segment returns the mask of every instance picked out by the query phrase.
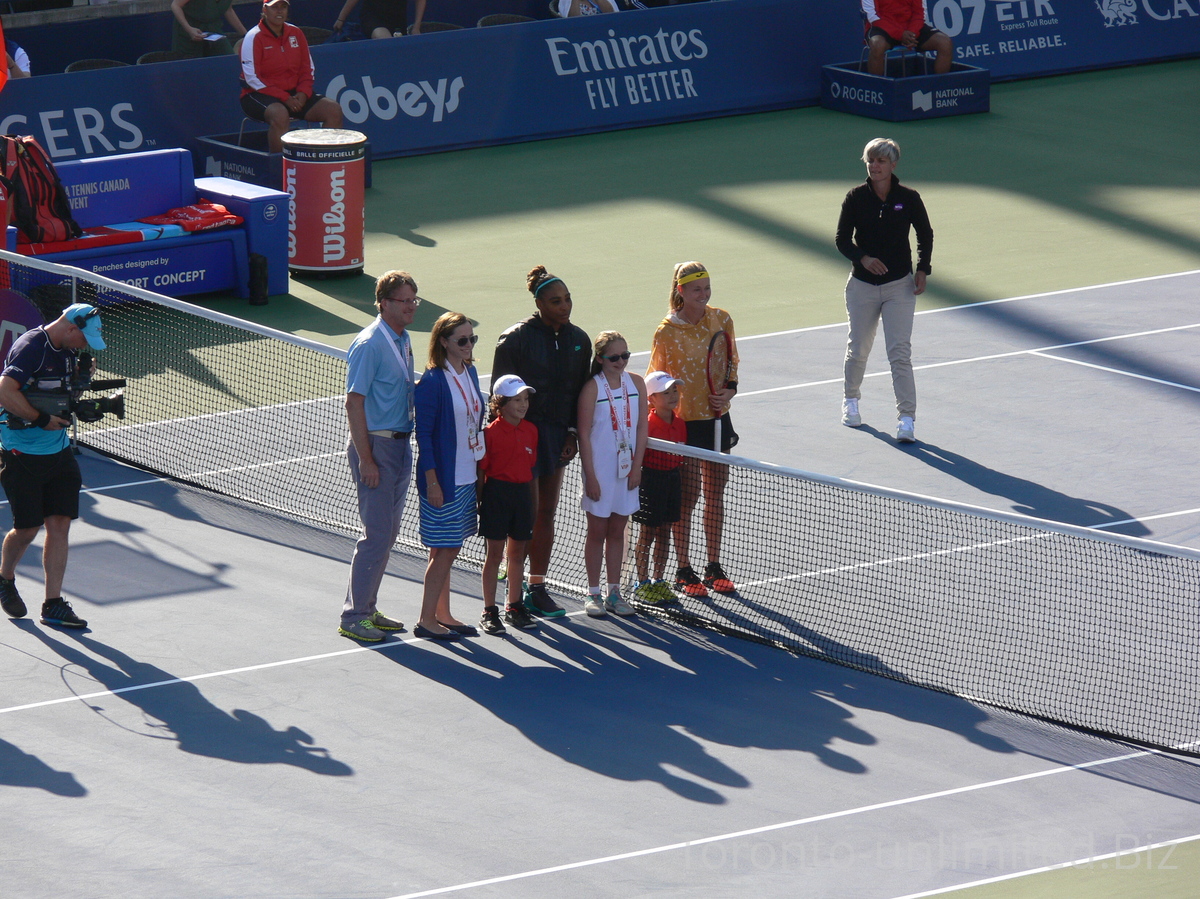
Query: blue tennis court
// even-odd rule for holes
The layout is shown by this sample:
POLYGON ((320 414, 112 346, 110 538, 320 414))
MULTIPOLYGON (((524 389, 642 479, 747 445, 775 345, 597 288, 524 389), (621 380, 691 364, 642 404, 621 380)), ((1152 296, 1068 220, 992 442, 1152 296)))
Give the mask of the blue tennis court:
MULTIPOLYGON (((67 591, 91 630, 64 634, 27 621, 9 621, 0 642, 0 786, 13 827, 0 894, 27 897, 196 897, 635 896, 639 895, 912 897, 1071 861, 1134 859, 1170 877, 1200 831, 1200 783, 1194 758, 1146 750, 755 643, 656 619, 589 621, 569 598, 569 619, 532 631, 441 646, 400 637, 368 649, 335 636, 351 540, 146 475, 85 451, 85 498, 73 536, 67 591)), ((1189 471, 1197 395, 1195 298, 1200 274, 1186 274, 919 314, 914 336, 919 444, 895 446, 890 385, 874 366, 864 387, 864 428, 850 431, 837 423, 843 330, 836 326, 741 339, 743 393, 735 409, 744 455, 908 491, 1197 547, 1200 491, 1189 471)), ((398 555, 381 594, 381 609, 411 622, 419 605, 421 560, 398 555)), ((477 574, 454 573, 455 608, 466 617, 480 601, 477 574)), ((31 550, 17 577, 31 595, 41 572, 31 550)), ((1118 880, 1118 895, 1169 895, 1142 892, 1118 880)))

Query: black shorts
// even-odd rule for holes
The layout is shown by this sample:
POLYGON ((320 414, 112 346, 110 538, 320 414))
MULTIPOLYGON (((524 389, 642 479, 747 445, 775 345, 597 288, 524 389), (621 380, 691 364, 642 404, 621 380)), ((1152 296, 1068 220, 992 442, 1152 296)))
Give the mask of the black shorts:
MULTIPOLYGON (((251 92, 241 97, 241 106, 245 115, 258 121, 265 121, 265 111, 271 104, 278 104, 287 108, 283 101, 276 97, 262 92, 251 92)), ((323 95, 313 94, 298 113, 288 112, 293 120, 302 120, 317 102, 324 99, 323 95)))
POLYGON ((656 528, 679 521, 681 515, 682 485, 681 468, 667 470, 643 468, 639 495, 641 508, 633 514, 633 520, 649 527, 656 528))
MULTIPOLYGON (((710 450, 715 448, 715 419, 686 421, 687 437, 687 445, 710 450)), ((740 438, 732 426, 729 413, 725 413, 721 418, 722 425, 721 432, 721 452, 728 453, 738 442, 740 438)))
MULTIPOLYGON (((917 35, 917 49, 920 50, 923 46, 933 35, 942 33, 937 29, 933 28, 925 23, 917 35)), ((895 47, 900 45, 901 41, 897 40, 880 27, 876 26, 872 26, 869 30, 867 36, 868 40, 873 37, 878 36, 882 37, 888 41, 890 47, 895 47)))
POLYGON ((532 537, 534 515, 531 482, 515 483, 489 478, 484 485, 480 504, 479 535, 488 540, 503 540, 509 538, 519 541, 529 541, 532 537))
POLYGON ((80 489, 82 484, 80 470, 73 451, 69 446, 56 454, 30 454, 6 450, 0 453, 0 482, 8 499, 13 520, 13 527, 17 529, 42 527, 47 516, 67 516, 72 519, 78 519, 80 489))
POLYGON ((539 422, 534 422, 538 432, 537 460, 533 474, 538 478, 553 474, 556 470, 565 466, 561 459, 561 455, 569 434, 567 427, 539 422))

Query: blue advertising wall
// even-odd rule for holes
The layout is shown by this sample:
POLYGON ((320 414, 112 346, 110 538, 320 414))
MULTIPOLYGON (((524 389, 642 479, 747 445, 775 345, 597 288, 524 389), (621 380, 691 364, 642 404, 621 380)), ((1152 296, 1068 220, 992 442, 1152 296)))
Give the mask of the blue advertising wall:
MULTIPOLYGON (((609 15, 430 34, 422 37, 319 45, 313 49, 318 89, 342 102, 349 126, 367 133, 377 158, 811 104, 819 100, 822 66, 857 58, 863 32, 853 0, 725 0, 609 15)), ((239 131, 238 61, 228 57, 39 77, 11 82, 0 96, 0 132, 33 133, 56 160, 177 146, 194 149, 197 137, 239 131)), ((1200 0, 927 0, 931 19, 954 37, 959 61, 990 70, 994 79, 1007 79, 1200 54, 1200 0)))

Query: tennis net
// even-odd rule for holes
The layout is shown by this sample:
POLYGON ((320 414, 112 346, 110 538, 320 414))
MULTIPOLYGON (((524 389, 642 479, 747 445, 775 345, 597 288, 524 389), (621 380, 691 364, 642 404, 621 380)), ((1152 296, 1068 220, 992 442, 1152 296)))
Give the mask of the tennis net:
MULTIPOLYGON (((721 560, 737 586, 736 595, 683 596, 678 603, 648 611, 761 641, 873 673, 1074 726, 1159 747, 1195 752, 1200 745, 1200 648, 1200 552, 955 504, 682 447, 689 465, 716 464, 727 468, 721 560)), ((343 352, 76 270, 0 253, 10 286, 51 317, 72 301, 101 306, 108 349, 99 357, 101 378, 128 378, 127 417, 81 426, 80 442, 117 459, 325 529, 354 534, 360 527, 345 455, 343 352)), ((548 580, 565 593, 581 596, 586 590, 580 557, 586 523, 578 504, 578 465, 568 468, 556 530, 557 546, 548 580)), ((420 555, 415 489, 411 495, 397 550, 420 555)), ((482 543, 473 538, 459 560, 477 569, 482 563, 482 543)), ((693 525, 692 546, 702 548, 702 498, 693 525)))

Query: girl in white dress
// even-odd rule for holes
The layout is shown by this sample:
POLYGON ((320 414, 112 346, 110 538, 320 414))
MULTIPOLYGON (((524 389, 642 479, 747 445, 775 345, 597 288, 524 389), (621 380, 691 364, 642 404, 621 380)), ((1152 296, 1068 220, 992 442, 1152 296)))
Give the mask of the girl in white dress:
POLYGON ((625 370, 630 356, 625 339, 617 331, 604 331, 595 339, 592 378, 583 386, 578 403, 579 447, 583 478, 582 507, 586 514, 585 564, 590 590, 584 609, 590 617, 601 617, 609 610, 626 617, 635 613, 619 594, 627 518, 638 509, 642 462, 647 442, 646 395, 644 379, 625 370), (607 565, 608 577, 607 591, 602 596, 600 582, 602 561, 607 565))

